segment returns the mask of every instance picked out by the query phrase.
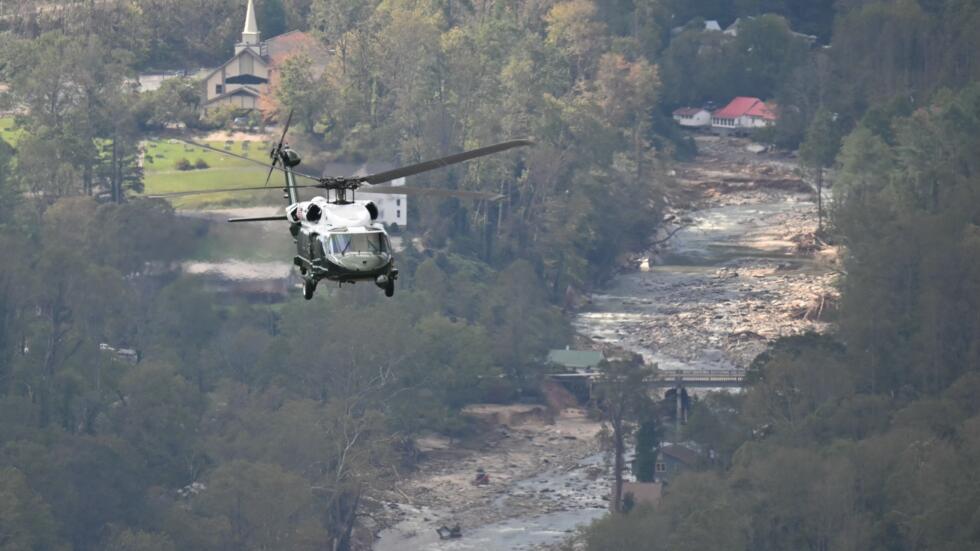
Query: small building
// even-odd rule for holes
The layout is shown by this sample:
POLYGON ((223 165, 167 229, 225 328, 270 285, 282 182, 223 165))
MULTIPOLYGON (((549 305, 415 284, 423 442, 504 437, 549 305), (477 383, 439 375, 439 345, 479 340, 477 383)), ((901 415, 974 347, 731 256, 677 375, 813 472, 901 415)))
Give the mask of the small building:
MULTIPOLYGON (((747 16, 743 18, 738 18, 722 32, 727 35, 733 37, 737 37, 740 31, 742 24, 746 21, 752 20, 756 16, 747 16)), ((810 35, 794 31, 790 28, 790 34, 796 38, 806 43, 807 45, 812 47, 817 42, 818 37, 814 35, 810 35)))
POLYGON ((557 349, 549 351, 547 358, 547 363, 565 368, 571 371, 579 371, 590 370, 598 366, 603 361, 604 357, 602 351, 584 350, 572 350, 567 348, 565 349, 557 349))
POLYGON ((162 86, 163 82, 170 79, 187 77, 186 71, 178 70, 173 71, 168 71, 141 73, 137 77, 136 82, 137 88, 140 93, 151 92, 158 90, 162 86))
POLYGON ((725 132, 729 132, 769 126, 776 122, 777 116, 774 110, 759 98, 751 97, 736 97, 724 107, 711 114, 711 127, 725 132))
POLYGON ((696 470, 701 467, 705 460, 701 451, 691 444, 673 444, 669 443, 663 445, 658 452, 655 467, 655 480, 667 483, 673 478, 685 471, 696 470))
POLYGON ((682 33, 686 30, 697 30, 705 32, 721 32, 722 28, 717 20, 704 20, 696 19, 690 21, 686 24, 681 26, 673 27, 670 32, 672 37, 676 36, 682 33), (695 25, 697 21, 702 21, 703 25, 699 26, 695 25))
POLYGON ((262 41, 255 14, 253 0, 248 0, 245 23, 240 42, 235 45, 234 56, 226 62, 206 75, 204 79, 205 93, 204 111, 229 104, 241 109, 269 109, 271 93, 274 89, 280 68, 285 61, 297 55, 308 55, 313 63, 314 74, 321 74, 325 64, 326 52, 311 35, 298 31, 293 31, 262 41))
POLYGON ((140 353, 134 349, 122 348, 113 347, 107 343, 100 343, 99 346, 100 351, 105 352, 109 354, 116 359, 128 364, 138 364, 140 360, 140 353))
POLYGON ((722 32, 727 35, 734 37, 737 37, 740 27, 742 23, 742 18, 735 18, 737 19, 722 32))
MULTIPOLYGON (((394 194, 375 194, 370 192, 370 186, 365 186, 356 192, 356 199, 361 200, 370 200, 378 207, 379 213, 378 220, 388 226, 397 224, 401 229, 407 227, 407 217, 408 207, 406 195, 394 194)), ((325 177, 335 177, 364 176, 389 170, 396 168, 394 164, 381 162, 359 163, 349 163, 333 162, 326 165, 321 175, 325 177)), ((396 187, 406 184, 403 176, 384 185, 396 187)))
POLYGON ((684 127, 699 128, 710 126, 711 122, 711 113, 707 110, 703 108, 689 107, 683 107, 673 111, 673 118, 679 125, 684 127))

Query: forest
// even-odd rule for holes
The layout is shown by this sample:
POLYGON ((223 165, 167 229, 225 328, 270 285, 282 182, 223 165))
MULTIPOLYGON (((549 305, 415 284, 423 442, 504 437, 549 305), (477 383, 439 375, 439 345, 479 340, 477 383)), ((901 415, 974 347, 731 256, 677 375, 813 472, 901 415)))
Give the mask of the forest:
POLYGON ((372 534, 363 526, 375 492, 414 465, 414 439, 426 430, 462 438, 474 429, 460 411, 467 403, 536 400, 546 352, 573 342, 569 314, 578 296, 601 288, 629 254, 647 247, 670 196, 672 161, 696 155, 694 143, 669 120, 672 109, 747 94, 775 100, 781 120, 757 138, 798 152, 807 170, 833 172, 833 197, 824 239, 845 246, 839 317, 833 333, 782 339, 753 362, 748 390, 698 400, 684 434, 719 453, 717 466, 673 481, 660 506, 609 515, 583 531, 574 544, 590 549, 974 549, 980 539, 980 490, 973 467, 980 457, 980 166, 980 6, 970 0, 381 0, 257 0, 265 35, 306 29, 334 52, 321 79, 301 59, 284 68, 279 110, 296 112, 298 144, 319 162, 383 158, 412 163, 513 137, 532 136, 537 147, 431 175, 426 186, 500 191, 500 203, 425 202, 412 212, 412 235, 425 241, 424 251, 409 248, 398 258, 404 285, 391 302, 362 287, 278 305, 216 300, 200 282, 173 268, 209 235, 207 224, 182 216, 166 201, 142 197, 143 172, 137 161, 140 140, 171 125, 210 129, 223 123, 200 116, 196 84, 177 78, 153 93, 139 94, 130 83, 142 71, 212 67, 227 58, 240 31, 243 3, 236 0, 25 1, 0 6, 0 112, 0 190, 0 548, 11 549, 175 550, 180 549, 370 549, 372 534), (729 26, 742 19, 737 37, 704 30, 705 19, 729 26), (136 363, 116 349, 136 351, 136 363))
POLYGON ((718 467, 673 482, 661 507, 605 518, 584 534, 588 549, 973 549, 980 538, 976 522, 980 498, 973 467, 980 458, 978 394, 980 356, 978 202, 980 195, 980 89, 975 65, 953 61, 977 46, 977 6, 961 2, 838 2, 829 54, 817 53, 806 62, 812 69, 805 92, 794 74, 784 84, 783 97, 804 100, 790 105, 813 108, 800 153, 804 162, 817 169, 833 167, 835 175, 827 238, 845 246, 839 318, 831 335, 793 337, 778 341, 752 364, 752 385, 743 395, 713 395, 694 408, 687 435, 719 452, 718 467))

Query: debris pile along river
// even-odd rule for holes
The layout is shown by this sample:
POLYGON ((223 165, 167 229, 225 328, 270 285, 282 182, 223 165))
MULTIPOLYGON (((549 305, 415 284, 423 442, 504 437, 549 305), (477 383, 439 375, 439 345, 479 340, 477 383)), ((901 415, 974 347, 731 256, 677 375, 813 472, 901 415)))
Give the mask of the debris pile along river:
MULTIPOLYGON (((667 241, 637 259, 636 267, 615 278, 603 292, 593 295, 574 323, 582 339, 597 348, 613 346, 635 350, 662 370, 744 368, 773 338, 826 329, 835 302, 834 275, 835 250, 811 246, 816 225, 815 194, 800 178, 793 160, 746 152, 747 140, 698 136, 698 161, 679 164, 676 169, 677 193, 672 196, 675 222, 684 226, 667 241)), ((391 527, 381 532, 374 548, 379 551, 414 549, 427 551, 460 550, 503 551, 547 548, 565 539, 574 528, 606 514, 612 480, 598 445, 599 425, 576 410, 567 410, 550 423, 530 416, 518 422, 502 422, 493 436, 475 449, 448 447, 422 463, 419 470, 383 498, 391 527), (435 528, 460 523, 462 539, 439 540, 435 528), (492 485, 476 487, 468 484, 479 466, 491 474, 492 485)), ((473 414, 485 417, 492 408, 519 408, 527 406, 485 406, 473 414)), ((668 227, 654 241, 665 238, 668 227)))

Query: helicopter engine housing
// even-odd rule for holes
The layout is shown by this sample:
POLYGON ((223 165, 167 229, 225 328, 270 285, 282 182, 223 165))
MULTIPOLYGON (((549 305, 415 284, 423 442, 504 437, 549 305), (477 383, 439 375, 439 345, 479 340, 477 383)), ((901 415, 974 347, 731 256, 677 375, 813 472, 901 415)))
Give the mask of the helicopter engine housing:
POLYGON ((371 225, 381 215, 377 205, 370 201, 358 201, 342 204, 332 203, 321 197, 316 197, 309 201, 303 201, 289 206, 286 211, 287 220, 296 223, 320 224, 324 222, 332 226, 358 227, 371 225))
POLYGON ((297 203, 288 207, 286 213, 288 219, 293 222, 306 222, 316 224, 322 219, 330 205, 327 201, 320 197, 317 197, 309 201, 305 201, 297 203))

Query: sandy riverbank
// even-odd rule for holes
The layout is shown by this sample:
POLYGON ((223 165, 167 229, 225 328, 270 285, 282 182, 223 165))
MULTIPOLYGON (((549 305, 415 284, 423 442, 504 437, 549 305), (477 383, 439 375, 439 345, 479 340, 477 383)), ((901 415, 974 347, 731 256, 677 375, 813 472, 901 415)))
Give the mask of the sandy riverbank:
POLYGON ((554 526, 565 523, 569 529, 581 520, 602 515, 607 505, 603 499, 609 484, 599 454, 599 423, 588 418, 583 410, 569 409, 552 416, 543 406, 513 405, 475 405, 466 411, 491 427, 480 444, 464 447, 435 436, 419 442, 428 449, 419 470, 396 484, 394 489, 385 496, 388 521, 395 527, 383 533, 375 548, 379 551, 402 549, 480 549, 484 551, 499 549, 521 549, 553 540, 554 526), (463 529, 464 539, 448 542, 440 541, 434 530, 442 525, 458 524, 463 529), (471 483, 479 467, 489 474, 491 483, 480 487, 471 483), (508 519, 521 519, 527 522, 509 523, 508 519))

